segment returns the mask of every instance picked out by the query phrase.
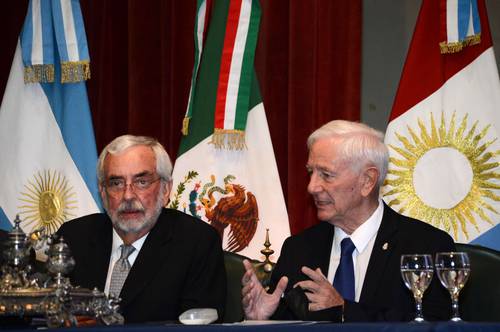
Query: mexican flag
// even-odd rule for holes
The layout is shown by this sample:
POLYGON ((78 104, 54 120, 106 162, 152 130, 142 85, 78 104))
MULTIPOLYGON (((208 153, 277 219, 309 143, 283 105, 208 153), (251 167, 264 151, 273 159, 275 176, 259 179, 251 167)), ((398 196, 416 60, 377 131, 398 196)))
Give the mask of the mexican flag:
POLYGON ((390 151, 390 164, 383 195, 389 205, 402 213, 432 224, 450 233, 457 242, 474 243, 500 250, 500 143, 498 139, 500 132, 500 82, 494 54, 485 4, 483 0, 424 0, 421 8, 393 107, 385 139, 390 151))
POLYGON ((272 249, 279 253, 284 239, 290 235, 288 218, 266 118, 253 65, 260 18, 260 8, 257 0, 216 0, 213 6, 211 1, 199 0, 195 28, 195 57, 192 82, 187 110, 182 129, 183 135, 173 173, 174 182, 169 206, 190 214, 212 225, 223 238, 223 249, 241 254, 252 258, 261 259, 267 230, 272 249))

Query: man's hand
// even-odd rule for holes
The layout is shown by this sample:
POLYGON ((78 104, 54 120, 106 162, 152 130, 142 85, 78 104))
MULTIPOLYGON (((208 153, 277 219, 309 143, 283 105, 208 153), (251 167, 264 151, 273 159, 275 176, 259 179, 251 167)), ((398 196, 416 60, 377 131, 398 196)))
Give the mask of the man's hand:
POLYGON ((317 311, 344 304, 344 300, 341 296, 323 274, 319 268, 313 270, 307 267, 303 266, 301 271, 310 278, 310 280, 306 280, 296 283, 293 287, 300 287, 304 290, 309 302, 309 311, 317 311))
POLYGON ((253 269, 252 265, 248 260, 244 260, 243 263, 245 267, 246 271, 242 278, 242 304, 246 319, 257 320, 265 320, 270 318, 277 308, 281 297, 288 283, 287 277, 282 277, 278 283, 275 290, 272 294, 268 294, 261 285, 253 269))

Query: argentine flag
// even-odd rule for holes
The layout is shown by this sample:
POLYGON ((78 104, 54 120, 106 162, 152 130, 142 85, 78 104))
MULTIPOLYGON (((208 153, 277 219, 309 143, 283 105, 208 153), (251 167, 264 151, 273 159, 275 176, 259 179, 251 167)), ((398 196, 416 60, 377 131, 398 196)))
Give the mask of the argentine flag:
POLYGON ((390 164, 383 195, 386 202, 400 212, 432 224, 450 233, 456 242, 477 244, 500 250, 500 83, 484 0, 424 0, 421 9, 394 103, 385 139, 390 151, 390 164))
POLYGON ((92 123, 84 80, 90 77, 88 49, 79 1, 72 0, 30 0, 26 19, 17 46, 9 77, 0 108, 0 153, 2 160, 0 164, 0 228, 10 229, 17 214, 25 232, 44 226, 46 233, 52 234, 67 220, 100 211, 95 168, 97 157, 92 123))

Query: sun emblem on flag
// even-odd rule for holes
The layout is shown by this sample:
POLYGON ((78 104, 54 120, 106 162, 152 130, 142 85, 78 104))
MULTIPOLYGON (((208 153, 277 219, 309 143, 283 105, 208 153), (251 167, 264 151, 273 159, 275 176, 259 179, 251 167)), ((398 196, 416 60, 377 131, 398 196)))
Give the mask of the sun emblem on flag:
POLYGON ((497 138, 486 140, 490 125, 480 128, 476 120, 469 129, 467 113, 457 124, 454 112, 448 125, 446 125, 445 117, 442 112, 439 127, 436 126, 434 115, 430 113, 430 129, 418 118, 420 133, 408 126, 409 138, 396 132, 395 134, 401 145, 397 146, 390 144, 389 148, 396 152, 399 157, 390 157, 388 176, 384 184, 383 196, 387 198, 389 206, 398 206, 400 213, 425 221, 450 233, 458 240, 460 231, 466 239, 469 239, 468 224, 479 232, 478 220, 481 220, 491 225, 495 224, 487 214, 499 214, 498 209, 491 202, 500 202, 498 178, 500 180, 499 163, 495 158, 500 152, 488 150, 497 138), (452 167, 458 168, 461 179, 442 180, 450 178, 449 174, 452 167))
POLYGON ((45 171, 34 174, 33 178, 24 185, 25 191, 21 193, 19 200, 24 204, 18 207, 23 220, 21 225, 26 229, 37 229, 43 226, 47 234, 52 234, 68 219, 75 217, 70 211, 76 208, 75 194, 66 177, 59 172, 46 170, 45 171))

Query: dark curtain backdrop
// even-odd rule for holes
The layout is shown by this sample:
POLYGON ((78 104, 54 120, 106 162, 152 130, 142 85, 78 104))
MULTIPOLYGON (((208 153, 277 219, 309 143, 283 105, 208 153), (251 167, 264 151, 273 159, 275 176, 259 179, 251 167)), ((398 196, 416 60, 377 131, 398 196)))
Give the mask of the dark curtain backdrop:
MULTIPOLYGON (((308 178, 305 168, 307 157, 306 138, 314 129, 333 119, 360 120, 361 16, 361 0, 261 0, 262 16, 255 65, 259 80, 290 220, 291 229, 294 234, 316 222, 314 205, 306 190, 308 178)), ((87 84, 98 151, 115 137, 125 133, 156 136, 165 146, 171 157, 175 159, 181 136, 180 129, 186 106, 193 60, 193 28, 196 0, 80 0, 90 49, 92 78, 87 84)), ((3 2, 0 14, 0 29, 3 35, 0 56, 0 91, 4 91, 17 40, 27 9, 27 0, 3 2)))

